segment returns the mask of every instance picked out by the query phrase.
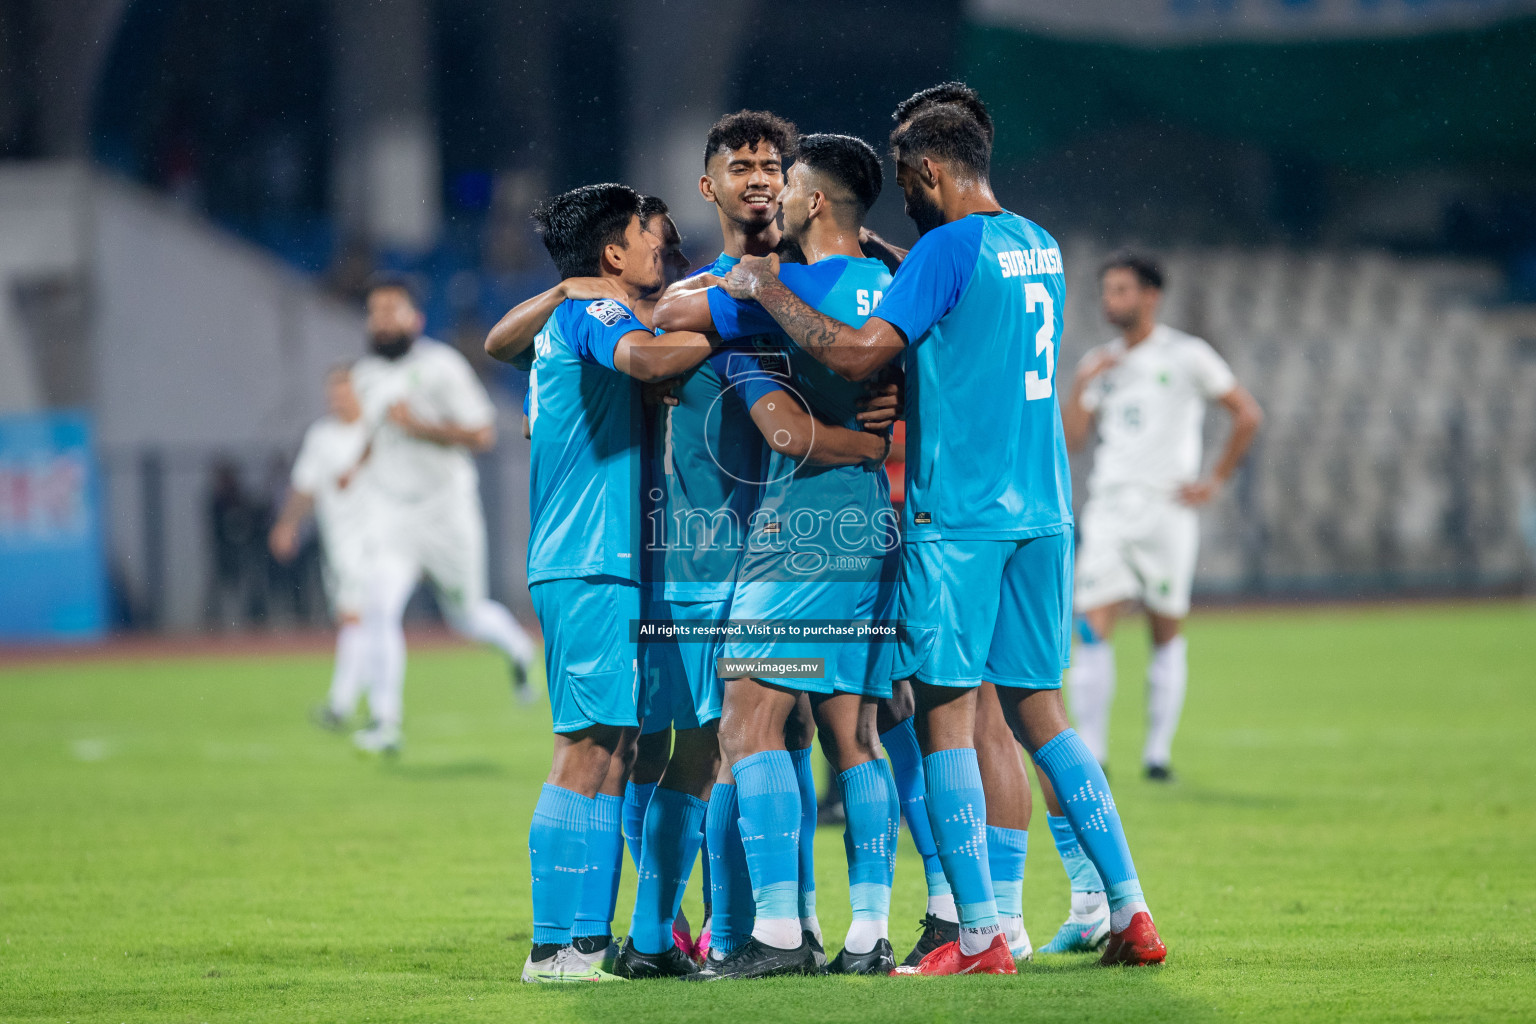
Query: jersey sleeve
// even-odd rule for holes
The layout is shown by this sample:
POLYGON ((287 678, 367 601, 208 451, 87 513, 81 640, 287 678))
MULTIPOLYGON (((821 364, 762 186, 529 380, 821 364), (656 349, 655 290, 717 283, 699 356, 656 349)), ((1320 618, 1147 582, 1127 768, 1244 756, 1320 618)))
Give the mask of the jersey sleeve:
POLYGON ((467 429, 477 429, 493 424, 495 419, 495 408, 488 394, 466 358, 455 351, 448 350, 452 358, 445 360, 444 383, 448 407, 452 412, 452 420, 458 426, 467 429))
POLYGON ((785 390, 778 378, 764 369, 755 353, 733 350, 716 352, 709 359, 710 365, 727 385, 735 389, 748 410, 752 409, 760 399, 773 393, 785 390))
POLYGON ((755 301, 736 299, 719 287, 712 287, 706 290, 712 320, 716 331, 723 340, 734 340, 760 334, 780 332, 781 328, 771 315, 755 301))
POLYGON ((1195 339, 1188 347, 1186 357, 1192 378, 1199 393, 1208 400, 1218 399, 1230 392, 1236 384, 1235 376, 1224 359, 1205 340, 1195 339))
POLYGON ((322 446, 317 428, 312 426, 306 433, 290 474, 290 485, 294 491, 308 495, 314 495, 326 484, 322 446))
POLYGON ((601 299, 583 303, 575 303, 566 323, 566 336, 578 358, 615 370, 614 358, 617 346, 621 338, 634 331, 651 333, 625 305, 613 299, 601 299))
POLYGON ((976 217, 965 219, 930 231, 917 242, 901 265, 873 316, 888 322, 901 331, 909 344, 915 343, 955 306, 975 269, 980 249, 983 226, 976 217))

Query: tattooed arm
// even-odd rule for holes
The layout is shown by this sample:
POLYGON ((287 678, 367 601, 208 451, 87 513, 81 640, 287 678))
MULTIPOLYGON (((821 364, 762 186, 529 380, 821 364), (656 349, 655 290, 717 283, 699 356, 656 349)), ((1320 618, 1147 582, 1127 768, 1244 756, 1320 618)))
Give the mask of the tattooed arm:
POLYGON ((777 256, 762 258, 747 256, 726 277, 721 286, 735 298, 756 300, 779 324, 784 331, 809 354, 846 379, 858 381, 870 376, 901 353, 908 341, 893 324, 873 316, 857 329, 817 312, 792 293, 777 277, 777 256))

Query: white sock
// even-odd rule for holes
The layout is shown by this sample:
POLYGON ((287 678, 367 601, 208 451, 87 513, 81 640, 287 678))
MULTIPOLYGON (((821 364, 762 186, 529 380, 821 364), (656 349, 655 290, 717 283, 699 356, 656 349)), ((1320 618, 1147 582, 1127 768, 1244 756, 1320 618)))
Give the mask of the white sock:
POLYGON ((1010 947, 1015 946, 1025 933, 1022 916, 1006 915, 999 915, 999 921, 1006 941, 1010 947))
POLYGON ((780 949, 797 949, 803 942, 801 924, 798 918, 775 919, 757 918, 754 923, 752 936, 766 945, 780 949))
POLYGON ((1075 892, 1071 892, 1071 908, 1069 920, 1074 922, 1087 923, 1103 917, 1107 910, 1107 895, 1103 892, 1075 892))
POLYGON ((355 709, 367 680, 368 636, 361 622, 349 622, 340 626, 337 635, 333 673, 328 699, 329 709, 339 717, 349 717, 355 709))
POLYGON ((402 619, 405 606, 415 586, 416 576, 404 567, 390 564, 380 568, 376 577, 370 607, 365 611, 363 623, 367 632, 372 664, 368 677, 368 700, 371 717, 381 723, 399 728, 403 719, 403 690, 406 668, 406 647, 402 619))
POLYGON ((958 914, 952 892, 939 895, 929 895, 927 903, 927 914, 949 923, 958 923, 958 914))
POLYGON ((1165 766, 1169 763, 1172 743, 1178 726, 1187 686, 1187 646, 1185 638, 1181 635, 1154 649, 1148 669, 1147 691, 1148 727, 1143 756, 1145 765, 1165 766))
POLYGON ((1003 932, 1000 923, 982 928, 972 928, 961 926, 959 941, 962 953, 969 956, 973 956, 985 951, 992 943, 995 937, 1003 932))
POLYGON ((880 939, 888 939, 888 919, 856 920, 851 922, 845 942, 845 948, 850 954, 859 955, 870 953, 880 939))
POLYGON ((1143 912, 1150 914, 1149 908, 1144 902, 1135 901, 1127 903, 1118 909, 1112 911, 1110 916, 1112 932, 1121 932, 1129 925, 1135 914, 1143 912))
POLYGON ((460 630, 474 640, 496 647, 509 659, 520 664, 527 665, 534 655, 534 645, 532 640, 505 606, 487 598, 464 610, 460 630))
POLYGON ((1076 731, 1092 754, 1101 764, 1107 762, 1109 716, 1115 689, 1115 664, 1113 647, 1107 642, 1079 643, 1068 677, 1068 690, 1076 731))
POLYGON ((801 931, 809 931, 814 937, 818 943, 824 942, 821 928, 817 917, 813 915, 809 917, 803 917, 799 918, 801 931))
POLYGON ((391 623, 379 623, 374 626, 371 644, 374 648, 375 670, 371 675, 368 698, 371 717, 379 723, 399 727, 403 720, 403 689, 406 665, 406 645, 402 624, 397 620, 391 623))

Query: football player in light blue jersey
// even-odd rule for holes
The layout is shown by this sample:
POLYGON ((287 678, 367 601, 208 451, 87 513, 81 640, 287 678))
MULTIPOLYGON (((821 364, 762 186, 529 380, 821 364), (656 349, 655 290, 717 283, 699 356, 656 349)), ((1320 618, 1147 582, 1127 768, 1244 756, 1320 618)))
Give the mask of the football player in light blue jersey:
POLYGON ((992 681, 1014 730, 1062 798, 1063 811, 1108 886, 1112 930, 1103 963, 1160 963, 1166 954, 1142 894, 1118 813, 1099 765, 1067 722, 1059 691, 1069 643, 1071 551, 1070 479, 1054 383, 1064 290, 1059 248, 1044 229, 998 205, 988 181, 990 140, 976 118, 955 104, 941 104, 922 111, 893 132, 892 145, 908 213, 921 231, 876 315, 857 328, 817 313, 778 280, 775 259, 744 259, 723 283, 735 297, 755 299, 811 354, 847 379, 862 380, 899 355, 905 362, 908 386, 904 572, 900 597, 905 626, 899 673, 914 676, 930 819, 960 918, 960 938, 933 951, 911 971, 922 974, 1013 973, 1016 969, 998 922, 988 865, 985 801, 974 748, 978 687, 992 681))
MULTIPOLYGON (((843 951, 827 968, 833 973, 889 973, 896 965, 888 937, 889 899, 899 807, 894 781, 879 752, 875 726, 875 700, 890 695, 890 644, 865 637, 846 642, 819 640, 792 643, 732 637, 721 652, 725 659, 822 658, 826 668, 819 678, 728 678, 722 732, 740 791, 789 762, 781 741, 784 723, 796 702, 796 691, 810 692, 825 753, 836 768, 847 814, 845 839, 854 916, 843 951)), ((837 467, 811 465, 765 428, 773 452, 731 603, 731 620, 820 620, 851 623, 890 619, 899 535, 883 468, 884 448, 864 464, 837 467)), ((858 244, 863 218, 879 194, 882 176, 879 159, 866 143, 848 136, 816 135, 803 138, 781 199, 785 238, 811 262, 782 268, 787 283, 805 300, 834 316, 861 321, 878 303, 891 278, 881 261, 864 258, 858 244)), ((765 334, 782 343, 778 325, 761 307, 713 289, 664 296, 655 310, 659 326, 717 331, 726 342, 765 334)), ((858 431, 865 386, 845 380, 797 349, 784 351, 783 401, 804 401, 819 419, 858 431)), ((754 872, 758 901, 753 945, 709 970, 721 977, 760 977, 792 963, 799 928, 788 906, 767 906, 780 880, 766 882, 754 872)), ((794 832, 769 828, 753 842, 763 848, 756 860, 773 871, 794 859, 794 832)), ((785 785, 783 791, 763 795, 784 815, 796 795, 785 785)), ((740 794, 744 817, 759 795, 740 794)), ((731 373, 733 382, 750 378, 744 371, 731 373)))
POLYGON ((534 339, 530 406, 531 436, 529 585, 545 636, 547 677, 556 736, 552 770, 534 812, 530 841, 535 942, 522 976, 532 982, 608 980, 571 942, 588 862, 588 835, 618 835, 617 798, 596 799, 611 772, 615 752, 638 726, 638 671, 628 623, 640 619, 639 508, 643 429, 638 380, 655 381, 679 375, 709 356, 712 345, 702 334, 677 333, 658 338, 636 318, 632 306, 662 285, 661 241, 643 228, 639 196, 623 185, 589 185, 553 198, 536 212, 541 233, 562 278, 604 277, 618 282, 627 300, 564 301, 534 339))

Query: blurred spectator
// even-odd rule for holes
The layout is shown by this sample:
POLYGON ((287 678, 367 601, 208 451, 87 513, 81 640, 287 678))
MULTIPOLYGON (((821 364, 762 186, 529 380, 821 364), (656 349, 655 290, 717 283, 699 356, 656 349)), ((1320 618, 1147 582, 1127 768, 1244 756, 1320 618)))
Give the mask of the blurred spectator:
POLYGON ((211 539, 213 571, 207 594, 207 621, 210 626, 238 624, 242 616, 254 617, 255 606, 250 554, 255 546, 261 545, 264 536, 259 527, 257 512, 244 490, 237 465, 227 457, 214 462, 207 510, 211 539), (232 598, 233 611, 225 607, 232 598))

